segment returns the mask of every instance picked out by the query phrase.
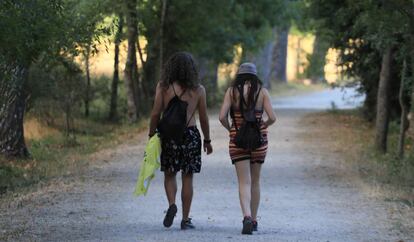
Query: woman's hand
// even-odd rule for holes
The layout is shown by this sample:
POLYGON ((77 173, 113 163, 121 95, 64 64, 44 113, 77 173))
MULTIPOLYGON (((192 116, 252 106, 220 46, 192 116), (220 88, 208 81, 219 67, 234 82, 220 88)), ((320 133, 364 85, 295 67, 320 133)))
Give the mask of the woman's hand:
POLYGON ((157 84, 155 98, 152 110, 151 112, 149 130, 149 135, 150 137, 156 133, 156 128, 160 119, 161 114, 163 110, 163 88, 160 83, 157 84))
POLYGON ((271 99, 267 89, 263 88, 264 98, 263 102, 264 111, 266 112, 268 119, 264 122, 267 129, 270 125, 272 125, 276 120, 276 116, 271 103, 271 99))
POLYGON ((219 117, 219 119, 222 125, 229 131, 230 131, 231 127, 228 118, 228 114, 231 107, 231 90, 229 87, 228 90, 226 92, 223 102, 220 112, 219 117))
POLYGON ((207 155, 208 155, 212 153, 213 151, 213 150, 212 146, 210 142, 209 143, 203 142, 203 148, 205 153, 206 151, 207 155))

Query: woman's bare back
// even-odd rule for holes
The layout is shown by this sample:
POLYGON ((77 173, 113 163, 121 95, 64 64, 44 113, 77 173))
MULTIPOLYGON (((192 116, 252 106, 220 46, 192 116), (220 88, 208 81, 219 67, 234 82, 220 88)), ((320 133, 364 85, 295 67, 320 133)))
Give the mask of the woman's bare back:
MULTIPOLYGON (((231 105, 233 109, 237 110, 241 107, 239 107, 240 103, 240 94, 237 88, 232 87, 230 92, 231 96, 232 103, 231 105)), ((255 107, 256 110, 263 110, 264 96, 262 90, 262 89, 259 85, 259 90, 256 90, 256 92, 254 94, 255 99, 258 94, 257 101, 255 107)), ((247 102, 250 92, 250 84, 246 83, 244 86, 243 96, 245 101, 247 102)))

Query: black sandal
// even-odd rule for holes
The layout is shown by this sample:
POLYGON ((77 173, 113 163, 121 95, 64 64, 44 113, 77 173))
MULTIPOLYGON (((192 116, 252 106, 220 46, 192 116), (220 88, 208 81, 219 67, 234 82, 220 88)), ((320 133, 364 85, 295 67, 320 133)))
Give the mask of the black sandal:
POLYGON ((253 222, 251 217, 244 217, 243 221, 243 225, 242 234, 247 234, 251 235, 253 230, 253 222))
POLYGON ((166 227, 170 227, 173 223, 174 218, 177 212, 177 206, 174 204, 172 204, 168 209, 164 219, 163 224, 166 227))
POLYGON ((189 218, 186 220, 183 219, 181 222, 181 228, 182 230, 191 229, 195 229, 195 226, 192 224, 191 219, 192 218, 189 218))
POLYGON ((253 225, 252 230, 254 231, 258 231, 258 222, 255 220, 253 220, 253 225))

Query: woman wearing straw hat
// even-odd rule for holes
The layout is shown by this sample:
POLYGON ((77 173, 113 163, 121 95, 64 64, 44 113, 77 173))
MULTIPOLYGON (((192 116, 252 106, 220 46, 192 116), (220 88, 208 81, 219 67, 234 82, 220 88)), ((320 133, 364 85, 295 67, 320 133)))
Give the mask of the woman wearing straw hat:
MULTIPOLYGON (((269 94, 267 90, 262 87, 262 83, 258 77, 256 67, 253 63, 242 63, 239 68, 235 79, 226 92, 220 113, 220 121, 230 134, 229 151, 232 162, 235 166, 238 179, 240 203, 243 215, 243 225, 242 234, 252 234, 252 231, 257 231, 257 216, 260 198, 260 176, 261 166, 264 162, 267 150, 267 127, 273 124, 276 120, 276 116, 273 110, 269 94), (243 143, 243 139, 248 138, 249 134, 244 136, 237 133, 245 131, 245 134, 249 133, 246 120, 249 113, 253 115, 253 121, 250 119, 250 126, 255 127, 255 122, 257 122, 257 135, 244 142, 250 142, 247 146, 243 143), (259 138, 253 147, 249 146, 256 137, 259 138), (263 120, 262 118, 264 111, 267 115, 267 119, 263 120), (228 117, 230 112, 232 122, 231 126, 228 117)), ((250 133, 254 133, 254 129, 250 133)))

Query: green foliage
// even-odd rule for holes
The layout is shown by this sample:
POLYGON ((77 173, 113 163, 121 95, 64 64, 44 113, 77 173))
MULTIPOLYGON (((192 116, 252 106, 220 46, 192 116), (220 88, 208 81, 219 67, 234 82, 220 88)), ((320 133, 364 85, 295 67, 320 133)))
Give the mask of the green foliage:
POLYGON ((355 170, 361 172, 359 174, 371 182, 374 181, 376 185, 391 185, 390 187, 396 191, 401 189, 412 195, 412 189, 414 185, 414 154, 408 152, 414 146, 414 136, 409 136, 406 141, 406 146, 405 148, 407 155, 403 160, 398 157, 397 150, 399 131, 399 126, 398 122, 390 122, 389 139, 390 152, 385 155, 376 151, 372 141, 373 131, 373 125, 365 120, 361 118, 357 110, 338 110, 335 112, 329 112, 326 116, 336 125, 327 131, 326 134, 331 135, 337 143, 338 147, 345 147, 341 152, 344 159, 355 167, 355 170))
POLYGON ((15 61, 26 66, 30 65, 31 61, 44 51, 51 52, 55 51, 54 47, 60 45, 63 36, 63 5, 62 1, 48 0, 41 0, 33 1, 27 0, 17 1, 5 0, 0 2, 0 56, 7 61, 15 61))
POLYGON ((73 125, 73 119, 79 111, 81 97, 83 96, 84 86, 84 78, 80 69, 77 64, 69 60, 61 58, 60 61, 49 63, 46 70, 41 62, 34 63, 31 68, 29 78, 26 87, 25 87, 31 94, 29 110, 50 125, 56 125, 54 116, 61 116, 58 114, 62 113, 66 115, 65 123, 67 136, 72 135, 73 125))
MULTIPOLYGON (((188 51, 192 53, 199 63, 200 73, 203 73, 201 82, 207 89, 207 93, 217 93, 217 86, 216 71, 219 63, 230 63, 235 57, 235 46, 240 46, 245 50, 252 52, 259 49, 271 35, 269 34, 272 27, 281 24, 279 20, 284 11, 281 2, 269 0, 247 1, 248 0, 226 1, 215 0, 207 1, 186 0, 174 1, 167 0, 167 4, 163 37, 164 60, 177 51, 188 51)), ((138 10, 140 20, 139 32, 143 34, 148 41, 145 51, 148 56, 144 67, 143 80, 152 92, 158 79, 160 51, 160 23, 162 7, 162 1, 154 0, 140 2, 138 10)), ((212 95, 208 97, 210 103, 217 103, 217 99, 212 95)))
MULTIPOLYGON (((197 56, 218 62, 230 62, 234 56, 234 46, 239 44, 246 48, 254 48, 263 43, 267 28, 278 24, 279 16, 278 12, 283 12, 279 2, 270 0, 250 1, 243 0, 235 1, 221 1, 217 0, 207 1, 183 0, 181 1, 167 1, 167 10, 165 36, 165 40, 167 56, 179 50, 186 50, 192 52, 197 56)), ((159 1, 144 1, 140 6, 139 12, 142 13, 142 22, 140 29, 150 42, 156 43, 159 32, 159 23, 161 7, 159 1)))
MULTIPOLYGON (((91 118, 97 122, 101 122, 106 119, 110 104, 111 86, 112 79, 104 75, 91 79, 92 85, 92 90, 91 100, 90 106, 91 118)), ((118 86, 119 92, 117 104, 118 113, 126 113, 127 109, 125 91, 125 87, 120 79, 120 85, 118 86)))
POLYGON ((398 184, 410 187, 414 186, 414 154, 409 152, 409 147, 412 147, 414 145, 412 137, 408 137, 404 149, 408 152, 407 156, 402 159, 398 157, 397 151, 399 131, 399 122, 392 122, 390 125, 389 136, 389 140, 390 152, 384 155, 379 153, 372 149, 367 150, 371 153, 370 158, 376 161, 379 167, 379 172, 382 172, 382 177, 377 178, 388 183, 398 184))
POLYGON ((23 175, 24 173, 22 169, 7 165, 0 165, 0 195, 5 192, 9 189, 13 187, 21 186, 25 184, 26 184, 26 180, 23 175))
MULTIPOLYGON (((330 46, 337 49, 340 53, 340 65, 344 74, 355 79, 360 85, 360 91, 365 93, 367 97, 365 104, 365 111, 367 118, 372 120, 375 114, 376 94, 378 83, 381 64, 381 56, 386 47, 391 46, 396 46, 396 57, 392 67, 393 88, 392 106, 397 114, 399 107, 397 100, 400 70, 402 69, 402 60, 412 47, 409 43, 409 36, 410 30, 409 24, 410 16, 407 11, 412 8, 414 3, 408 0, 388 1, 373 1, 369 0, 359 1, 350 0, 344 1, 312 0, 307 0, 308 14, 313 17, 314 28, 318 31, 322 31, 330 46)), ((398 117, 398 114, 393 116, 398 117)))

